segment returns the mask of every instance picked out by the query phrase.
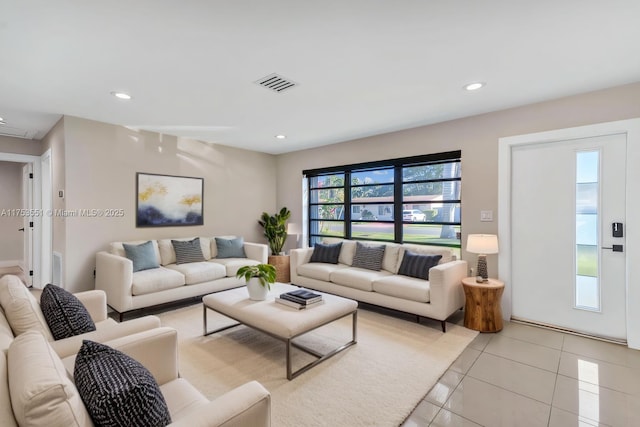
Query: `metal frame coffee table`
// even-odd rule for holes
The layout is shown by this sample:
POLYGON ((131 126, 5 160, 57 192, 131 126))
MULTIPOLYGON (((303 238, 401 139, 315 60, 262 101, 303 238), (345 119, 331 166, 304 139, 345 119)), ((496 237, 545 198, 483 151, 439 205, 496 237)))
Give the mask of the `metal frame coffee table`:
POLYGON ((281 294, 299 288, 291 285, 276 283, 272 287, 266 301, 255 301, 249 300, 247 290, 243 287, 215 293, 203 297, 203 335, 206 336, 241 325, 245 325, 284 342, 286 346, 286 365, 287 379, 291 380, 333 356, 357 343, 357 302, 346 298, 328 294, 322 294, 324 303, 309 309, 298 310, 275 302, 274 298, 281 294), (352 315, 352 337, 350 341, 324 354, 294 341, 298 337, 333 322, 352 315), (236 323, 209 331, 207 324, 207 316, 208 310, 212 310, 236 321, 236 323), (294 372, 292 368, 292 347, 299 349, 317 358, 294 372))

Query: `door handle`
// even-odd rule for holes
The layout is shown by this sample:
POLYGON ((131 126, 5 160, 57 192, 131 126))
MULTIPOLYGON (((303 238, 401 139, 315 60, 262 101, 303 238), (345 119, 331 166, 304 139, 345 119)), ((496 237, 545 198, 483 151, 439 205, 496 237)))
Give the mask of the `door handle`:
POLYGON ((24 231, 25 229, 26 228, 22 228, 18 229, 18 231, 24 231))
POLYGON ((602 249, 612 250, 614 252, 623 252, 623 245, 612 245, 612 247, 602 247, 602 249))

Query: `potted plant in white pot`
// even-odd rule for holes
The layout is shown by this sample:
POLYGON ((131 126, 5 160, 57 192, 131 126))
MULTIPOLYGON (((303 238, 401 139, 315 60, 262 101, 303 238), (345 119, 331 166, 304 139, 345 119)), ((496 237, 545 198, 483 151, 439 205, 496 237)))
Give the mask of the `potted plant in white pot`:
POLYGON ((236 278, 244 278, 246 282, 249 295, 251 300, 261 301, 266 299, 268 292, 271 288, 271 284, 275 283, 276 279, 276 270, 274 266, 269 264, 258 264, 256 265, 249 265, 239 268, 236 274, 236 278))
POLYGON ((258 222, 264 229, 264 235, 271 250, 271 254, 268 258, 268 263, 272 265, 276 266, 277 281, 282 282, 290 282, 289 265, 290 265, 289 256, 284 254, 283 250, 287 237, 287 220, 291 217, 291 212, 284 206, 280 211, 273 215, 264 212, 258 222))

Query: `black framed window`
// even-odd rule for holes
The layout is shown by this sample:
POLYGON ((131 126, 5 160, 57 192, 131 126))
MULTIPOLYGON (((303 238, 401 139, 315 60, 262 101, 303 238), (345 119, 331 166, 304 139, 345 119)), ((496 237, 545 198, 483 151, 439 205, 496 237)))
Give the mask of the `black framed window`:
POLYGON ((460 248, 461 204, 461 151, 450 152, 302 171, 308 180, 309 202, 308 242, 311 246, 327 237, 338 237, 359 240, 387 241, 401 243, 406 242, 460 248))

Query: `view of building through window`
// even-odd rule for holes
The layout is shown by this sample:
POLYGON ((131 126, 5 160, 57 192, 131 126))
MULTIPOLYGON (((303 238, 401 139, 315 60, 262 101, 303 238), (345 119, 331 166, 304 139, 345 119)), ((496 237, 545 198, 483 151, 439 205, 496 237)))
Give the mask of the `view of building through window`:
POLYGON ((454 247, 460 248, 460 190, 461 184, 460 151, 441 155, 427 156, 390 160, 385 166, 384 162, 330 168, 326 171, 321 170, 305 171, 309 184, 309 233, 311 246, 326 237, 339 237, 360 240, 370 240, 414 243, 454 247))

